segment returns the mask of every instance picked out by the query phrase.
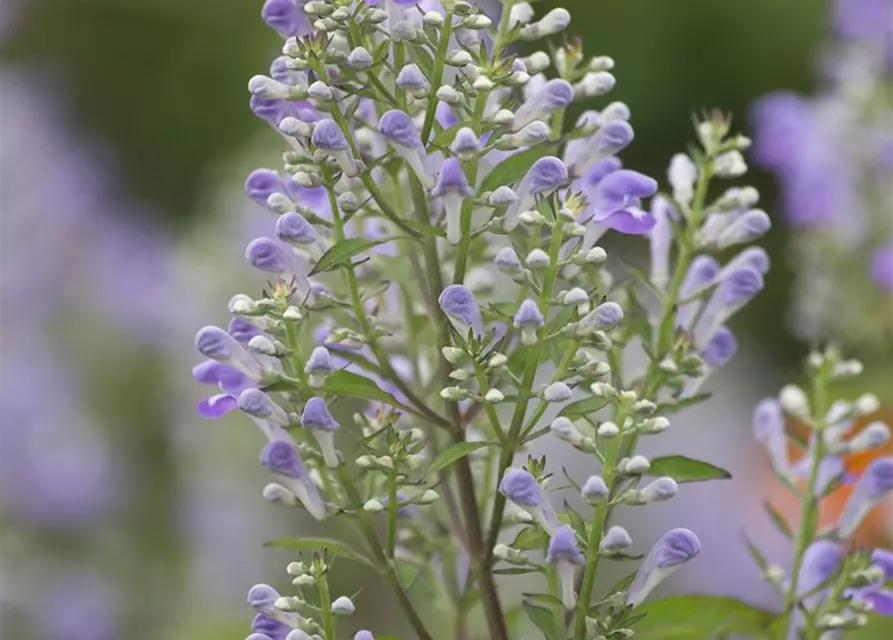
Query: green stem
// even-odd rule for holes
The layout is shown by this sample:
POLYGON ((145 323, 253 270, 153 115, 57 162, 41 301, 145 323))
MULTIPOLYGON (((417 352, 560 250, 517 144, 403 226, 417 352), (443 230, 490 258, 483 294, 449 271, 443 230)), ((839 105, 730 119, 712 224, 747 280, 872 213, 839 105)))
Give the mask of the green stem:
POLYGON ((350 474, 345 465, 341 464, 338 468, 338 475, 350 503, 357 512, 359 528, 373 556, 373 563, 379 571, 383 574, 398 600, 400 606, 414 630, 419 640, 433 640, 425 625, 399 581, 393 562, 386 557, 382 549, 369 514, 362 509, 363 501, 350 474))
MULTIPOLYGON (((496 486, 500 484, 513 459, 521 440, 520 436, 529 403, 532 396, 531 391, 544 349, 543 341, 538 341, 526 363, 521 385, 518 390, 518 398, 508 432, 505 445, 501 450, 496 486)), ((559 255, 563 236, 562 219, 556 215, 550 245, 550 261, 538 301, 539 310, 545 317, 548 313, 552 296, 552 291, 559 269, 559 255)), ((505 508, 505 497, 498 491, 494 499, 494 504, 488 529, 486 563, 492 562, 492 550, 498 539, 505 508)))
POLYGON ((317 580, 317 585, 322 613, 325 640, 335 640, 335 626, 331 597, 328 586, 325 571, 317 580))
POLYGON ((814 406, 814 447, 811 453, 811 465, 806 487, 803 496, 800 523, 797 531, 792 569, 784 603, 786 611, 797 603, 796 589, 805 551, 814 539, 819 513, 820 499, 816 495, 816 491, 820 469, 825 453, 824 430, 826 426, 828 371, 829 367, 826 363, 816 374, 813 384, 814 406))
MULTIPOLYGON (((459 500, 465 523, 472 569, 480 587, 488 626, 491 638, 508 640, 504 616, 493 576, 489 569, 489 552, 485 549, 474 480, 468 456, 456 461, 455 467, 459 492, 459 500)), ((433 298, 444 288, 435 238, 427 238, 422 243, 430 294, 428 302, 429 312, 436 321, 438 330, 438 345, 441 349, 452 344, 448 321, 433 298)), ((424 188, 414 175, 409 175, 416 217, 420 222, 427 223, 429 216, 424 188)), ((448 418, 452 426, 450 433, 454 444, 464 442, 464 428, 458 406, 455 402, 445 402, 448 418)), ((451 384, 449 363, 443 358, 439 358, 441 384, 445 387, 451 384)))
POLYGON ((430 92, 421 134, 422 144, 426 146, 434 124, 438 99, 436 93, 440 86, 442 81, 446 55, 448 50, 451 37, 453 16, 452 11, 446 10, 444 17, 444 24, 439 36, 435 57, 430 92))
MULTIPOLYGON (((468 258, 471 242, 471 227, 474 202, 474 198, 464 198, 460 214, 460 242, 457 252, 454 270, 453 283, 461 284, 464 280, 467 269, 468 258)), ((480 135, 480 131, 486 100, 485 96, 478 96, 475 101, 475 107, 472 119, 471 126, 476 135, 480 135)), ((468 164, 467 178, 472 188, 476 190, 479 161, 479 156, 475 156, 468 164)))
POLYGON ((387 533, 387 539, 386 554, 389 559, 393 559, 395 555, 398 509, 397 486, 397 474, 395 468, 389 475, 389 493, 387 533))
MULTIPOLYGON (((609 490, 609 497, 597 504, 594 520, 588 541, 587 554, 587 560, 582 579, 580 595, 575 621, 574 637, 585 638, 585 621, 589 608, 600 558, 599 549, 603 536, 609 510, 608 505, 612 493, 614 489, 615 470, 621 448, 619 438, 609 442, 602 472, 603 478, 609 490)), ((618 425, 623 425, 624 413, 619 409, 615 419, 618 425)))

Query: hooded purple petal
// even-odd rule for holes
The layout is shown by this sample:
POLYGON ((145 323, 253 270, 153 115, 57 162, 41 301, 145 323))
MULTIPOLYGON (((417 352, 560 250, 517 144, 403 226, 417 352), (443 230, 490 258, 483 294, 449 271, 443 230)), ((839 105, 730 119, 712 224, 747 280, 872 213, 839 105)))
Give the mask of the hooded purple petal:
POLYGON ((533 476, 527 470, 512 468, 507 471, 500 484, 499 491, 509 500, 519 506, 532 508, 540 506, 544 500, 543 492, 533 476))
POLYGON ((630 170, 622 169, 609 174, 602 179, 595 190, 594 201, 590 204, 594 206, 594 219, 598 222, 605 220, 615 212, 625 209, 640 207, 641 198, 652 196, 657 190, 657 182, 653 179, 640 173, 630 170))
POLYGON ((621 233, 632 235, 642 235, 651 231, 656 224, 656 220, 652 214, 646 211, 635 207, 629 207, 629 208, 616 211, 611 213, 599 221, 600 224, 621 233))
POLYGON ((516 328, 527 327, 541 327, 544 323, 544 318, 535 301, 531 299, 526 299, 521 304, 518 311, 514 317, 514 325, 516 328))
POLYGON ((257 238, 250 243, 246 249, 245 256, 252 266, 262 271, 273 273, 282 274, 293 272, 295 268, 294 255, 280 243, 269 238, 257 238))
POLYGON ((318 148, 329 151, 345 151, 349 149, 349 145, 347 140, 339 126, 332 119, 324 119, 319 121, 315 124, 311 138, 312 144, 318 148))
POLYGON ((333 418, 328 409, 324 400, 319 397, 313 397, 308 400, 305 405, 301 417, 301 424, 304 428, 311 429, 317 429, 327 431, 333 431, 340 428, 339 423, 333 418))
POLYGON ((293 212, 289 212, 284 214, 278 218, 276 225, 276 234, 279 239, 285 242, 300 244, 312 244, 320 241, 321 239, 315 228, 301 215, 293 212))
POLYGON ((546 561, 550 563, 567 562, 576 565, 581 565, 585 564, 585 559, 578 549, 576 535, 573 529, 569 525, 564 525, 557 528, 552 535, 548 545, 546 561))
POLYGON ((540 108, 544 111, 553 111, 566 108, 572 103, 574 94, 572 85, 568 82, 562 79, 552 79, 545 83, 540 94, 537 98, 540 102, 540 108))
POLYGON ((309 26, 303 11, 304 0, 297 2, 293 0, 266 0, 261 11, 262 18, 266 24, 277 32, 283 39, 309 32, 309 26))
POLYGON ((478 334, 483 333, 483 325, 481 313, 474 295, 465 287, 461 285, 449 285, 443 291, 438 300, 439 305, 450 320, 471 328, 478 334))
POLYGON ((552 156, 545 156, 534 163, 522 181, 532 195, 553 191, 566 184, 568 180, 568 172, 566 166, 559 158, 552 156))
POLYGON ((421 148, 422 146, 420 135, 409 115, 402 111, 398 110, 392 110, 383 114, 379 122, 379 131, 393 143, 406 147, 413 148, 421 148))
POLYGON ((737 352, 738 344, 734 335, 727 327, 720 327, 708 343, 701 355, 707 365, 714 369, 722 368, 737 352))
MULTIPOLYGON (((268 443, 264 448, 261 454, 261 462, 263 466, 273 473, 295 479, 307 479, 307 471, 294 446, 288 442, 281 440, 275 440, 268 443)), ((263 610, 256 609, 263 614, 263 610)))
POLYGON ((286 189, 285 182, 277 172, 267 169, 257 169, 250 174, 245 183, 245 192, 250 199, 266 208, 268 199, 273 193, 286 193, 286 189))
POLYGON ((432 197, 439 197, 448 192, 456 192, 466 197, 470 197, 474 194, 462 169, 461 162, 456 158, 451 157, 446 159, 443 163, 436 185, 431 192, 432 197))
POLYGON ((207 419, 216 419, 220 418, 234 410, 238 404, 237 400, 233 395, 227 394, 218 394, 202 400, 197 405, 197 411, 200 416, 207 419))

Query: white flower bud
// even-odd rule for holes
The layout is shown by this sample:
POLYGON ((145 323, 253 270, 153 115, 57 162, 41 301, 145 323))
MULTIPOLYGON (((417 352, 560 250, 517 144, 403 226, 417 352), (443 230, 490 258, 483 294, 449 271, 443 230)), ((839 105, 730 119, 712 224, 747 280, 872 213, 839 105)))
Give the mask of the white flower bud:
POLYGON ((521 59, 524 64, 529 74, 537 74, 549 68, 551 61, 549 54, 543 51, 538 51, 525 58, 521 59))
POLYGON ((745 174, 747 170, 747 166, 743 156, 739 151, 733 150, 719 154, 714 162, 714 171, 718 177, 730 178, 739 177, 745 174))
POLYGON ((304 602, 296 597, 278 597, 273 604, 274 608, 284 612, 290 612, 296 610, 304 602))
POLYGON ((512 5, 509 16, 509 25, 513 27, 516 26, 522 26, 527 24, 534 18, 534 11, 531 5, 525 1, 512 5))
POLYGON ((549 255, 544 251, 542 249, 536 248, 527 255, 525 261, 528 266, 533 269, 542 269, 548 267, 550 263, 549 255))
POLYGON ((467 391, 458 387, 446 387, 441 390, 440 395, 443 398, 450 401, 456 402, 467 399, 471 394, 467 391))
POLYGON ((366 13, 365 20, 372 24, 379 24, 385 22, 388 18, 387 12, 383 10, 376 7, 369 9, 366 13))
POLYGON ((252 337, 248 343, 248 347, 250 351, 264 355, 275 356, 277 353, 277 348, 273 341, 264 335, 257 335, 252 337))
POLYGON ((655 403, 647 399, 643 399, 634 403, 633 408, 634 411, 639 414, 650 415, 656 410, 657 406, 655 403))
POLYGON ((285 40, 284 45, 283 43, 282 53, 287 56, 294 58, 298 57, 300 54, 300 48, 298 44, 297 39, 294 35, 285 40))
POLYGON ((592 58, 588 66, 588 70, 593 72, 604 71, 609 71, 613 69, 615 65, 614 59, 608 56, 598 56, 593 58, 592 58))
POLYGON ((389 469, 393 469, 394 467, 393 459, 388 456, 379 456, 374 459, 376 465, 389 469))
POLYGON ((478 13, 465 18, 462 24, 463 27, 468 29, 475 30, 487 29, 492 24, 492 20, 482 13, 478 13))
POLYGON ((778 397, 781 407, 788 413, 794 416, 801 417, 808 417, 810 411, 808 398, 801 388, 793 384, 789 384, 782 388, 778 397))
POLYGON ((495 389, 491 389, 485 394, 484 399, 488 402, 492 404, 497 404, 504 401, 505 397, 503 393, 497 389, 493 388, 495 389))
POLYGON ((405 461, 408 467, 413 470, 417 470, 422 468, 427 462, 427 456, 423 453, 406 456, 405 461))
POLYGON ((355 461, 356 465, 361 468, 369 468, 373 466, 374 462, 373 458, 367 455, 363 455, 358 457, 355 461))
POLYGON ((356 47, 348 54, 347 61, 347 65, 351 68, 357 70, 365 70, 372 66, 374 61, 370 53, 364 47, 356 47))
POLYGON ((673 196, 675 200, 683 204, 688 204, 692 201, 694 194, 694 186, 698 173, 697 167, 687 154, 679 153, 672 157, 668 170, 668 179, 673 191, 673 196))
POLYGON ((341 596, 331 603, 331 610, 335 615, 346 616, 353 614, 355 611, 355 607, 351 599, 345 596, 341 596))
POLYGON ((576 428, 572 421, 562 416, 555 419, 550 425, 551 432, 558 438, 569 443, 573 446, 577 447, 581 445, 583 441, 583 436, 576 428))
POLYGON ((643 456, 637 455, 623 461, 618 465, 621 472, 630 475, 642 475, 650 469, 650 462, 643 456))
POLYGON ((608 421, 599 424, 596 432, 598 436, 608 439, 614 438, 618 436, 620 432, 619 427, 615 423, 608 421))
POLYGON ((275 504, 287 506, 297 506, 298 502, 297 498, 289 491, 284 487, 276 483, 269 483, 264 488, 262 492, 262 497, 266 500, 275 504))
POLYGON ((880 407, 880 403, 876 395, 870 393, 866 393, 857 398, 854 403, 854 409, 857 415, 864 416, 873 414, 879 411, 880 407))
POLYGON ((835 364, 832 370, 832 375, 835 377, 853 377, 861 375, 864 368, 860 360, 853 359, 848 360, 844 360, 835 364))
POLYGON ((384 505, 377 499, 373 498, 365 502, 363 506, 364 511, 374 514, 379 513, 385 509, 384 505))
POLYGON ((581 496, 588 504, 594 504, 609 496, 610 492, 603 478, 597 475, 593 475, 588 478, 581 490, 581 496))
POLYGON ((463 369, 457 369, 452 371, 449 375, 450 378, 461 382, 467 380, 472 376, 469 372, 463 369))
POLYGON ((660 362, 658 366, 660 370, 666 373, 675 374, 679 371, 677 364, 671 359, 667 357, 660 362))
POLYGON ((437 98, 444 103, 455 106, 462 103, 462 96, 451 86, 447 85, 443 85, 436 91, 437 98))
POLYGON ((642 426, 643 432, 647 434, 655 434, 666 430, 670 426, 670 422, 666 417, 658 416, 645 421, 642 426))
POLYGON ((270 99, 288 99, 293 95, 294 88, 290 86, 263 75, 255 75, 249 81, 248 87, 250 93, 261 98, 270 99))
POLYGON ((456 364, 468 358, 466 354, 462 349, 452 347, 442 347, 442 353, 445 359, 452 364, 456 364))
POLYGON ((601 71, 597 72, 587 72, 581 81, 574 85, 574 98, 577 100, 587 99, 603 95, 611 91, 614 87, 616 83, 615 77, 610 73, 606 71, 601 71))
POLYGON ((304 573, 304 574, 299 575, 292 581, 295 586, 302 587, 310 587, 315 585, 316 581, 314 577, 308 574, 304 573))
POLYGON ((286 571, 289 575, 296 576, 303 574, 306 570, 304 563, 300 562, 291 562, 286 566, 286 571))
POLYGON ((493 123, 498 126, 504 126, 508 125, 512 123, 515 117, 515 115, 513 111, 506 109, 500 109, 493 115, 492 120, 493 123))
POLYGON ((481 76, 477 77, 472 84, 472 86, 476 91, 483 92, 488 92, 492 90, 495 86, 492 80, 482 74, 481 76))
POLYGON ((493 556, 500 560, 507 561, 510 556, 510 549, 507 545, 503 544, 496 544, 493 549, 493 556))
POLYGON ((850 453, 858 453, 878 448, 885 444, 889 441, 891 436, 889 427, 885 423, 878 421, 874 421, 865 427, 850 440, 847 448, 850 453))
POLYGON ((439 495, 436 491, 428 489, 423 492, 415 501, 419 504, 427 505, 432 503, 439 499, 439 495))
POLYGON ((443 16, 439 13, 435 11, 429 11, 423 15, 422 19, 425 24, 436 28, 440 27, 444 24, 444 20, 443 16))
POLYGON ((229 312, 233 314, 245 314, 254 311, 255 307, 255 303, 249 296, 242 294, 237 294, 230 299, 228 306, 229 312))
POLYGON ((546 387, 543 392, 543 396, 546 401, 552 403, 559 403, 564 402, 570 399, 572 392, 566 383, 558 381, 551 384, 546 387))
POLYGON ((447 56, 445 60, 446 64, 459 67, 463 67, 474 62, 474 60, 470 53, 462 49, 457 49, 447 56))
POLYGON ((599 264, 605 261, 607 257, 607 253, 602 247, 596 246, 589 250, 585 255, 585 262, 593 264, 599 264))
POLYGON ((503 366, 508 363, 508 358, 504 354, 498 353, 490 358, 487 364, 488 368, 498 368, 503 366))
POLYGON ((312 0, 304 4, 304 12, 311 16, 325 16, 329 15, 334 11, 334 7, 330 4, 323 1, 312 0))
POLYGON ((520 38, 524 40, 534 40, 552 35, 561 31, 569 25, 571 17, 568 11, 562 8, 557 8, 550 11, 538 22, 526 25, 521 29, 520 38))
POLYGON ((523 509, 519 509, 511 513, 509 519, 510 521, 517 524, 528 524, 533 523, 535 519, 532 514, 523 509))
POLYGON ((334 100, 334 95, 332 89, 322 81, 317 80, 308 87, 308 93, 309 97, 320 102, 326 102, 334 100))

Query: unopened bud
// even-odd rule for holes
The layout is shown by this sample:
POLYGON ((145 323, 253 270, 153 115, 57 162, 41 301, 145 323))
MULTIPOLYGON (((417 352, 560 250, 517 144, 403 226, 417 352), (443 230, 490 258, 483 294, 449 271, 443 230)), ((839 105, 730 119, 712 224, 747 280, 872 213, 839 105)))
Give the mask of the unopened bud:
POLYGON ((485 394, 484 399, 491 404, 497 404, 504 401, 505 397, 503 393, 497 389, 491 389, 485 394))

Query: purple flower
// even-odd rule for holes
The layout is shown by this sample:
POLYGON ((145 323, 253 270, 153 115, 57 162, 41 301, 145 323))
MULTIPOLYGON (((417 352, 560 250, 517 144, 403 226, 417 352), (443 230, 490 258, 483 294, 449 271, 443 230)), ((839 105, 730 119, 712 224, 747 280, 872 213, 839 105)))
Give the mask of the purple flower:
POLYGON ((212 326, 205 326, 196 333, 195 345, 201 354, 210 359, 228 365, 251 380, 259 380, 261 376, 261 366, 255 358, 231 336, 220 328, 212 326))
POLYGON ((597 331, 601 331, 613 328, 623 320, 623 310, 617 303, 609 301, 601 304, 581 319, 576 333, 583 336, 590 335, 597 331))
POLYGON ((522 343, 528 346, 535 344, 538 341, 537 330, 544 325, 544 318, 535 301, 528 298, 522 302, 517 313, 514 317, 513 326, 521 331, 521 337, 522 343))
POLYGON ((597 159, 603 159, 607 156, 612 156, 618 153, 627 147, 633 141, 634 133, 630 124, 624 120, 613 120, 602 127, 596 132, 592 138, 592 149, 597 159))
POLYGON ((258 612, 252 622, 251 631, 257 634, 261 634, 273 640, 284 640, 293 627, 281 621, 258 612))
POLYGON ((482 336, 484 331, 481 313, 474 295, 465 287, 461 285, 449 285, 443 291, 438 299, 439 306, 457 330, 463 333, 471 329, 474 336, 482 336))
POLYGON ((274 603, 281 596, 275 589, 265 584, 257 584, 249 589, 247 596, 247 604, 251 607, 259 614, 266 615, 272 615, 276 610, 274 603))
POLYGON ((360 630, 353 636, 353 640, 375 640, 373 635, 370 631, 366 630, 360 630))
POLYGON ((284 180, 277 172, 267 169, 257 169, 250 174, 245 183, 245 191, 248 197, 255 202, 266 208, 269 197, 275 193, 285 194, 287 191, 284 180))
POLYGON ((351 177, 358 175, 359 169, 346 137, 338 125, 332 119, 322 119, 315 124, 311 138, 311 143, 316 147, 327 152, 338 162, 345 174, 351 177))
POLYGON ((450 146, 450 150, 458 156, 462 160, 467 160, 480 151, 480 141, 472 129, 464 127, 458 130, 450 146))
MULTIPOLYGON (((315 519, 322 520, 326 515, 326 506, 318 490, 309 477, 307 470, 293 445, 285 440, 273 440, 266 445, 261 454, 261 461, 264 467, 273 473, 279 482, 295 496, 315 519)), ((262 610, 255 607, 258 612, 271 615, 269 611, 262 610)))
POLYGON ((499 485, 499 490, 507 499, 517 506, 529 512, 537 521, 542 528, 551 533, 557 526, 557 518, 548 500, 536 480, 530 473, 522 469, 512 468, 507 471, 499 485))
POLYGON ((200 416, 207 419, 217 419, 222 417, 234 410, 238 404, 236 397, 229 394, 218 394, 201 400, 197 405, 197 411, 200 416))
POLYGON ((585 565, 585 559, 578 549, 575 532, 569 525, 563 525, 555 529, 550 539, 546 558, 547 562, 556 566, 562 593, 562 601, 566 610, 572 610, 576 604, 576 598, 574 588, 574 576, 576 567, 585 565))
POLYGON ((401 88, 407 91, 417 98, 424 98, 430 88, 430 84, 420 68, 415 63, 411 63, 404 66, 398 74, 395 83, 401 88))
POLYGON ((328 245, 315 229, 304 217, 297 213, 289 212, 279 217, 276 224, 276 235, 281 241, 296 245, 308 250, 314 258, 318 258, 328 249, 328 245))
POLYGON ((599 548, 600 551, 609 555, 615 555, 628 550, 632 547, 633 542, 627 530, 620 526, 615 526, 610 527, 604 536, 599 548))
POLYGON ((882 247, 876 251, 872 259, 871 266, 871 274, 874 281, 881 289, 888 293, 893 294, 893 238, 882 247))
POLYGON ((634 607, 644 601, 653 589, 680 566, 689 561, 700 553, 700 543, 696 535, 687 529, 677 528, 669 531, 655 544, 643 562, 627 594, 626 603, 634 607))
POLYGON ((656 222, 653 216, 641 208, 641 199, 653 195, 657 190, 657 182, 651 178, 635 171, 621 169, 610 173, 601 180, 594 189, 593 198, 589 205, 593 207, 593 221, 611 229, 627 234, 643 234, 651 230, 656 222))
POLYGON ((267 238, 257 238, 250 243, 246 249, 245 256, 253 267, 266 272, 280 274, 288 274, 296 271, 294 255, 282 245, 274 240, 267 238))
POLYGON ((334 366, 328 350, 325 347, 319 346, 314 348, 305 365, 305 372, 309 377, 308 383, 311 388, 321 388, 324 383, 325 377, 334 370, 334 366))
POLYGON ((253 113, 276 129, 278 130, 279 123, 287 117, 298 117, 300 114, 296 103, 287 100, 261 97, 262 96, 253 95, 250 100, 250 107, 253 113))
POLYGON ((770 267, 770 260, 765 250, 761 247, 754 246, 745 248, 723 267, 715 277, 718 280, 723 280, 727 274, 743 268, 749 268, 763 275, 767 273, 770 267))
POLYGON ((462 169, 461 162, 456 158, 447 158, 443 164, 435 186, 431 192, 432 197, 438 197, 442 199, 445 208, 447 237, 449 242, 454 245, 460 243, 461 235, 460 216, 463 200, 474 195, 474 194, 462 169))
POLYGON ((383 114, 378 125, 379 131, 391 145, 397 155, 403 159, 426 188, 431 189, 434 185, 432 178, 427 171, 425 151, 418 131, 410 116, 401 110, 390 110, 383 114))
POLYGON ((252 383, 243 375, 229 365, 219 363, 213 360, 207 360, 194 367, 192 371, 193 379, 202 384, 218 385, 221 390, 230 394, 238 394, 252 383))
POLYGON ((516 111, 510 129, 512 131, 518 131, 534 120, 544 120, 551 112, 567 108, 573 100, 573 87, 567 81, 560 79, 552 79, 545 83, 539 88, 534 88, 529 97, 516 111))
POLYGON ((767 398, 760 401, 754 409, 752 420, 752 427, 755 440, 764 446, 769 454, 773 468, 782 475, 787 475, 790 470, 790 465, 787 450, 787 442, 785 432, 785 419, 779 402, 774 398, 767 398))
POLYGON ((835 22, 837 31, 842 37, 853 40, 860 40, 886 42, 893 37, 893 8, 889 0, 835 0, 835 22))
POLYGON ((755 209, 746 212, 739 216, 721 231, 715 239, 717 249, 725 249, 735 245, 748 243, 760 238, 768 232, 771 227, 771 222, 767 213, 761 210, 755 209))
POLYGON ((718 369, 724 366, 734 356, 737 351, 738 343, 733 333, 726 326, 721 326, 709 340, 706 347, 700 354, 709 368, 714 369, 718 369))
POLYGON ((838 524, 838 530, 840 535, 845 538, 850 536, 865 516, 893 489, 893 457, 888 456, 875 459, 865 470, 857 482, 852 493, 848 499, 841 514, 838 524))
POLYGON ((243 317, 237 316, 230 319, 228 326, 228 333, 239 343, 247 346, 252 338, 262 333, 260 329, 243 317))
POLYGON ((517 189, 517 200, 507 210, 503 220, 503 228, 510 232, 517 227, 520 213, 534 205, 537 195, 554 191, 567 184, 569 175, 567 168, 559 158, 552 156, 546 156, 537 160, 530 168, 517 189))
POLYGON ((338 468, 339 460, 334 445, 334 432, 340 428, 340 424, 331 415, 323 399, 319 397, 313 397, 306 402, 301 417, 301 425, 312 432, 320 447, 326 464, 330 468, 338 468))
POLYGON ((720 283, 703 310, 700 318, 693 332, 693 342, 698 349, 703 350, 718 328, 755 296, 763 287, 763 279, 760 273, 750 268, 744 268, 728 273, 720 283))
POLYGON ((303 10, 303 5, 306 0, 266 0, 261 11, 261 15, 264 22, 278 33, 284 39, 294 36, 301 35, 311 31, 303 10))
POLYGON ((669 280, 669 258, 673 237, 673 231, 671 221, 674 212, 672 206, 665 198, 658 196, 651 201, 651 214, 655 221, 655 225, 648 234, 650 245, 650 274, 651 280, 660 290, 664 290, 669 280))
POLYGON ((281 426, 286 426, 290 424, 288 414, 264 392, 258 389, 251 388, 243 391, 238 398, 238 407, 244 413, 254 417, 269 420, 281 426))

